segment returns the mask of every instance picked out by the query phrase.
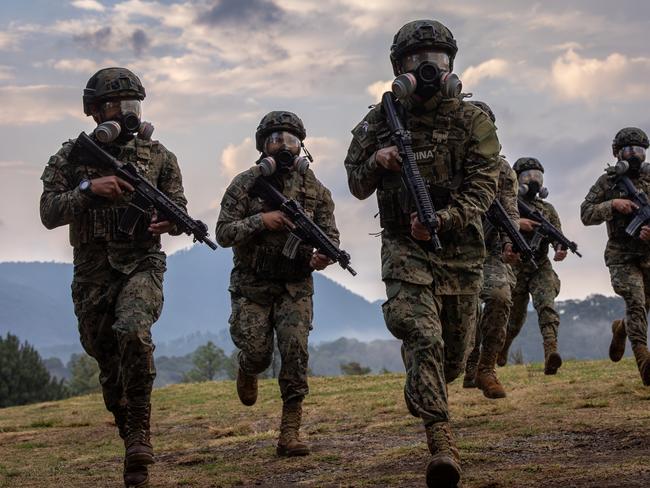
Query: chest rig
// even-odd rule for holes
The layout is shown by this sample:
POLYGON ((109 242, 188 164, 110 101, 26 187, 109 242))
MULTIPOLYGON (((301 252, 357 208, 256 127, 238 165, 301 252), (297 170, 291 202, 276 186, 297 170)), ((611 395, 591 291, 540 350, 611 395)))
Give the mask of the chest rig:
MULTIPOLYGON (((297 241, 289 231, 264 231, 256 236, 251 242, 251 248, 242 253, 242 261, 260 278, 288 282, 304 280, 314 271, 309 264, 313 253, 313 248, 297 241)), ((280 188, 283 194, 288 198, 296 200, 302 206, 309 217, 313 219, 318 203, 317 184, 312 172, 308 172, 303 176, 294 171, 280 188)), ((251 214, 276 210, 256 195, 251 194, 251 214)))
MULTIPOLYGON (((119 224, 131 200, 131 195, 124 193, 117 202, 102 198, 95 198, 91 204, 70 227, 71 245, 76 246, 95 242, 137 242, 147 246, 158 243, 161 238, 152 236, 147 229, 154 212, 148 212, 140 218, 132 234, 127 234, 119 230, 119 224)), ((161 169, 152 158, 152 149, 155 143, 135 138, 125 145, 112 144, 104 148, 120 161, 134 163, 140 175, 156 186, 161 169)), ((75 146, 71 152, 70 159, 74 166, 73 183, 75 187, 84 179, 93 179, 114 174, 111 170, 95 165, 94 161, 88 160, 86 155, 75 146)))
MULTIPOLYGON (((439 210, 450 204, 453 194, 461 186, 464 176, 464 167, 471 130, 471 112, 464 111, 460 101, 454 99, 442 103, 435 112, 418 115, 407 113, 401 115, 406 126, 411 133, 413 150, 417 165, 423 178, 427 183, 434 207, 439 210)), ((408 191, 402 183, 400 172, 387 172, 381 179, 377 189, 377 195, 381 228, 390 233, 410 233, 410 216, 413 206, 408 191)), ((380 147, 385 147, 391 145, 389 132, 385 130, 377 134, 380 147)))
MULTIPOLYGON (((626 215, 614 211, 611 220, 606 221, 608 236, 610 238, 628 240, 633 239, 625 232, 627 227, 634 217, 634 214, 626 215)), ((623 185, 617 183, 615 176, 611 176, 608 180, 605 195, 605 200, 622 199, 628 199, 631 197, 623 185)), ((650 185, 646 179, 642 178, 631 178, 633 183, 637 189, 647 194, 650 189, 650 185)))

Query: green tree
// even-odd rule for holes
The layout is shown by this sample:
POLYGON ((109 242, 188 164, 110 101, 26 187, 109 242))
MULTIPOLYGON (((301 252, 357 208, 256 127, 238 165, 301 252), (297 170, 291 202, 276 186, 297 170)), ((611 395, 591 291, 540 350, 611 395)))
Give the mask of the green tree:
POLYGON ((72 396, 78 396, 101 391, 101 387, 99 381, 99 366, 95 359, 84 353, 79 354, 73 354, 67 365, 68 370, 71 372, 71 377, 68 383, 68 388, 72 396))
POLYGON ((362 367, 358 362, 341 363, 340 366, 341 372, 345 375, 365 375, 371 373, 371 368, 367 367, 362 367))
POLYGON ((217 346, 211 341, 197 348, 192 356, 192 361, 195 367, 184 375, 183 382, 192 382, 211 381, 215 379, 220 373, 226 369, 227 358, 223 350, 217 346))
POLYGON ((224 370, 228 379, 234 380, 236 379, 238 370, 238 354, 239 350, 235 348, 229 357, 227 357, 225 363, 224 370))
POLYGON ((15 405, 21 405, 38 402, 56 400, 63 398, 68 394, 62 380, 58 381, 49 374, 38 352, 26 342, 21 345, 18 337, 8 333, 6 338, 0 337, 0 408, 15 405))

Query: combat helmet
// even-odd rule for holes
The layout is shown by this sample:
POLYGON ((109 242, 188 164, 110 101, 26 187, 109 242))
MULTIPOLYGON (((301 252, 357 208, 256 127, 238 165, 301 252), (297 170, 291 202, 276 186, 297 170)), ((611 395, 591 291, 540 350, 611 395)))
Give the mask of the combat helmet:
POLYGON ((457 44, 450 30, 440 22, 433 20, 417 20, 405 24, 395 35, 390 50, 390 58, 394 73, 396 76, 400 74, 399 61, 404 55, 424 48, 435 48, 440 49, 449 55, 450 63, 450 71, 453 71, 453 62, 458 49, 457 44))
POLYGON ((126 68, 114 67, 101 69, 97 72, 89 79, 83 94, 83 110, 86 115, 91 115, 94 106, 104 101, 116 98, 123 99, 132 99, 143 100, 146 95, 145 90, 139 78, 132 72, 126 68))
POLYGON ((540 170, 543 174, 544 170, 542 165, 539 160, 533 157, 523 157, 518 159, 513 166, 513 169, 518 175, 524 171, 531 170, 540 170))
POLYGON ((647 134, 641 129, 634 127, 627 127, 618 131, 612 142, 612 150, 615 157, 620 149, 627 146, 639 146, 647 149, 650 145, 650 143, 647 134))
POLYGON ((488 104, 482 101, 476 101, 472 100, 474 101, 469 101, 469 103, 475 106, 487 114, 492 122, 495 123, 496 121, 495 116, 488 104))
POLYGON ((285 131, 292 133, 302 141, 306 138, 306 131, 302 120, 294 113, 287 111, 272 111, 265 115, 260 122, 256 130, 255 135, 256 149, 262 153, 264 149, 264 143, 267 136, 274 132, 285 131))

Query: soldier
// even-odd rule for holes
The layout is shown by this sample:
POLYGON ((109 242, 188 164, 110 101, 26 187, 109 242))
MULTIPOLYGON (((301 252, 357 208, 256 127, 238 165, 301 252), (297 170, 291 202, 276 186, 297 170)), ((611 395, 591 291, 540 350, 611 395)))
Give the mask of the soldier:
MULTIPOLYGON (((50 159, 41 177, 44 189, 40 201, 41 221, 49 229, 69 224, 70 242, 74 250, 74 271, 72 293, 82 346, 98 362, 105 406, 114 416, 116 425, 125 445, 124 482, 127 487, 148 487, 148 465, 154 462, 150 433, 151 393, 155 374, 151 328, 160 315, 163 303, 162 285, 166 256, 161 250, 160 235, 164 233, 178 234, 174 225, 151 214, 140 221, 132 236, 118 230, 118 222, 131 201, 132 186, 107 170, 84 163, 84 154, 76 148, 74 140, 70 140, 50 159)), ((140 120, 141 112, 140 103, 145 97, 145 90, 137 76, 125 68, 106 68, 95 73, 88 82, 83 97, 84 114, 92 116, 99 125, 94 134, 105 143, 104 148, 122 160, 134 163, 141 174, 183 208, 186 204, 180 170, 175 156, 157 141, 150 140, 152 126, 140 120)))
POLYGON ((499 169, 498 154, 500 148, 494 124, 482 110, 460 99, 446 83, 456 75, 450 75, 457 50, 456 41, 449 29, 437 21, 419 20, 404 25, 395 36, 389 53, 395 75, 407 75, 417 86, 415 92, 402 100, 402 120, 412 136, 415 157, 423 177, 429 185, 438 220, 438 233, 444 250, 435 254, 422 244, 432 237, 410 209, 401 204, 407 196, 402 186, 398 151, 391 141, 389 130, 380 105, 375 106, 352 131, 353 136, 345 162, 350 190, 356 198, 365 199, 376 190, 382 231, 382 278, 386 285, 387 299, 382 306, 387 328, 401 342, 407 376, 404 392, 407 406, 411 414, 422 419, 432 457, 428 465, 426 479, 429 487, 456 487, 461 475, 460 457, 450 429, 446 384, 454 380, 463 370, 467 352, 473 338, 485 253, 481 217, 494 199, 499 169), (438 73, 433 81, 422 75, 438 73))
POLYGON ((229 290, 231 294, 232 311, 230 319, 230 332, 234 343, 240 350, 238 357, 237 392, 242 403, 250 407, 257 401, 257 376, 271 365, 274 346, 274 331, 281 358, 279 382, 283 404, 279 438, 276 453, 281 456, 300 456, 309 454, 309 446, 299 439, 303 399, 308 393, 307 375, 308 365, 308 334, 312 327, 313 269, 322 270, 331 263, 328 258, 301 243, 294 259, 290 259, 282 252, 294 224, 280 211, 272 209, 251 190, 255 180, 263 173, 286 196, 297 200, 318 226, 337 244, 339 235, 334 218, 334 204, 329 191, 308 167, 308 159, 299 155, 306 133, 302 120, 291 112, 273 111, 263 117, 255 133, 256 147, 261 154, 256 166, 236 176, 227 189, 221 203, 221 209, 216 228, 216 239, 222 247, 233 247, 234 261, 229 290))
MULTIPOLYGON (((513 252, 512 245, 507 234, 499 232, 484 219, 483 224, 485 235, 487 254, 483 270, 483 285, 480 297, 484 304, 483 310, 479 315, 474 346, 467 360, 463 387, 470 388, 479 387, 487 398, 504 398, 506 393, 495 372, 497 356, 503 346, 512 302, 511 293, 515 280, 510 264, 515 264, 519 256, 513 252)), ((518 228, 519 214, 517 203, 517 176, 504 157, 500 156, 500 169, 497 192, 497 198, 518 228)), ((488 105, 479 101, 469 102, 478 107, 488 114, 491 120, 495 123, 495 116, 488 105)))
POLYGON ((609 269, 612 286, 615 292, 624 299, 626 307, 625 320, 615 320, 612 325, 613 335, 609 352, 610 359, 615 362, 620 361, 625 351, 625 338, 629 338, 644 386, 650 386, 650 354, 647 346, 648 312, 650 305, 650 226, 643 225, 638 237, 629 236, 625 231, 638 207, 630 198, 629 194, 617 181, 617 175, 627 176, 638 190, 650 195, 650 165, 645 161, 649 140, 645 132, 638 128, 628 127, 620 130, 613 140, 612 149, 613 155, 618 161, 616 166, 610 166, 591 188, 581 206, 581 218, 584 225, 596 225, 606 222, 608 239, 604 257, 606 265, 609 269))
MULTIPOLYGON (((543 341, 545 363, 543 372, 547 375, 555 375, 562 364, 562 359, 557 350, 557 340, 560 318, 553 303, 560 290, 560 281, 552 266, 548 256, 549 244, 555 249, 554 261, 559 262, 566 258, 567 250, 544 238, 534 252, 534 259, 537 269, 530 263, 520 263, 515 266, 516 284, 512 293, 512 304, 505 342, 496 363, 503 367, 507 362, 509 348, 526 321, 529 296, 533 298, 533 305, 538 315, 538 321, 543 341)), ((519 197, 527 204, 536 209, 557 228, 561 229, 560 219, 553 205, 543 199, 548 195, 548 190, 543 185, 544 168, 537 158, 530 157, 518 158, 513 167, 519 182, 519 197)), ((530 243, 539 223, 530 219, 520 218, 519 223, 522 234, 530 243)))

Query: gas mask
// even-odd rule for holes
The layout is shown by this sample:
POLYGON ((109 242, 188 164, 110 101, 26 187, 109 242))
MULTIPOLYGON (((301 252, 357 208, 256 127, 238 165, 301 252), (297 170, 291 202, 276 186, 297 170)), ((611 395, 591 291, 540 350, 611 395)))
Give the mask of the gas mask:
POLYGON ((646 155, 646 148, 639 146, 627 146, 620 149, 618 152, 619 161, 615 165, 615 171, 617 175, 630 174, 631 176, 648 175, 650 174, 650 163, 645 161, 646 155))
POLYGON ((141 122, 141 105, 139 100, 123 100, 119 101, 107 101, 100 105, 100 118, 102 121, 95 130, 94 133, 97 140, 103 143, 109 143, 115 140, 122 134, 132 134, 137 133, 141 139, 150 140, 154 129, 153 125, 148 122, 141 122))
POLYGON ((532 169, 521 172, 518 178, 519 180, 519 195, 531 201, 536 196, 542 199, 546 198, 548 196, 549 192, 547 188, 543 186, 543 174, 542 170, 532 169))
POLYGON ((425 101, 433 97, 439 91, 443 98, 455 98, 459 96, 462 90, 462 83, 456 74, 449 72, 449 57, 446 53, 426 51, 421 51, 404 56, 400 63, 402 72, 392 83, 391 90, 398 99, 403 99, 414 94, 425 101))
POLYGON ((264 146, 264 151, 265 157, 259 160, 257 164, 259 165, 263 176, 269 176, 275 173, 286 174, 296 170, 301 176, 305 174, 310 164, 313 160, 298 137, 291 133, 286 131, 272 132, 266 139, 264 146), (305 150, 306 156, 299 156, 301 148, 305 150))

